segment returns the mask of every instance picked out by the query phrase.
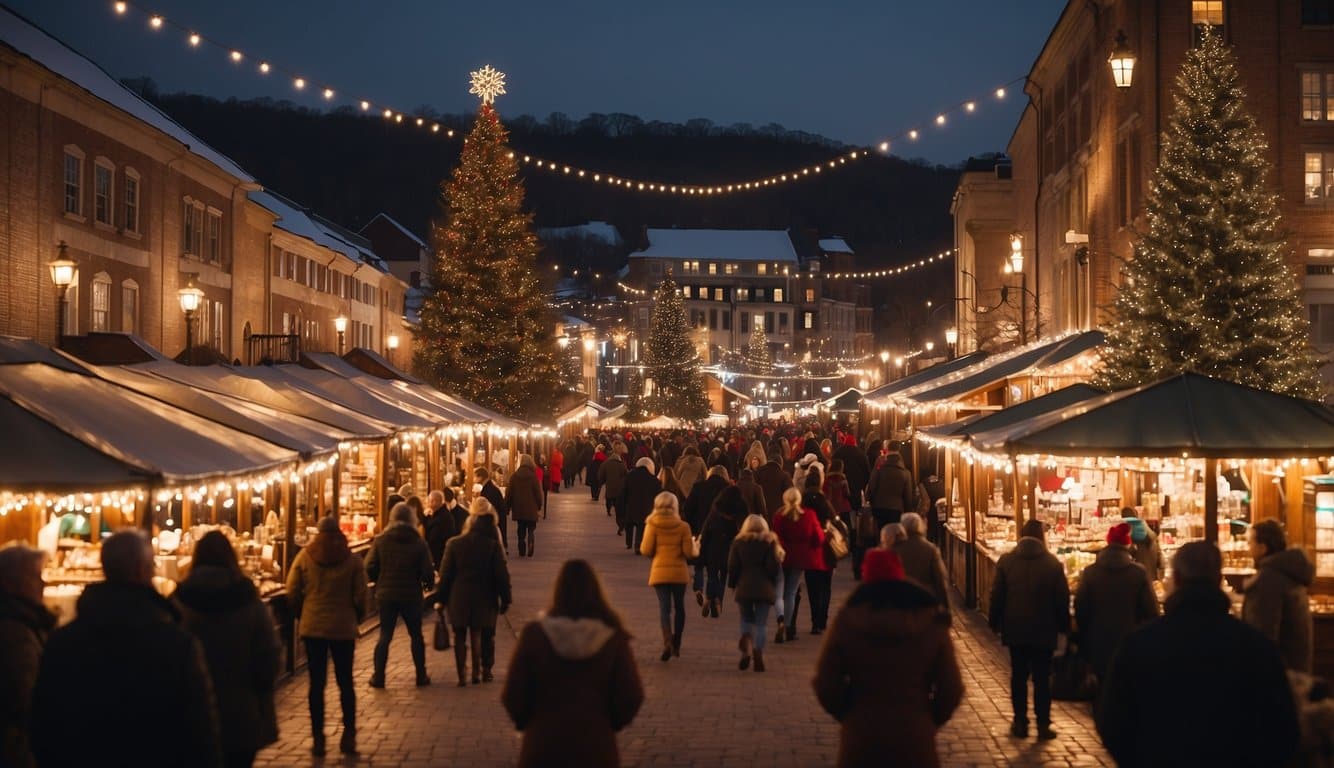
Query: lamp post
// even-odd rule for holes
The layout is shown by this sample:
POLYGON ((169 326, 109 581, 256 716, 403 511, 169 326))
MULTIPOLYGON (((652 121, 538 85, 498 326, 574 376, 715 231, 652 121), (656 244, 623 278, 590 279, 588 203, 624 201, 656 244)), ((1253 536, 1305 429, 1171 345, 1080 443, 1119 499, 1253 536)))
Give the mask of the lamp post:
POLYGON ((1128 89, 1132 84, 1136 57, 1133 51, 1129 48, 1127 39, 1124 30, 1118 30, 1115 45, 1108 59, 1116 87, 1121 90, 1128 89))
POLYGON ((948 348, 948 359, 953 359, 954 357, 958 340, 958 331, 956 327, 950 327, 945 332, 945 338, 948 348))
POLYGON ((896 356, 894 362, 897 369, 897 378, 901 378, 904 372, 905 358, 901 356, 896 356))
POLYGON ((890 370, 888 365, 890 357, 890 352, 887 350, 883 350, 879 353, 879 357, 882 363, 884 379, 887 383, 890 379, 890 370))
POLYGON ((194 356, 193 351, 194 347, 193 326, 195 315, 201 304, 204 296, 203 291, 195 287, 192 278, 186 286, 177 291, 180 306, 185 316, 186 326, 186 364, 193 365, 194 356))
POLYGON ((1018 274, 1021 280, 1020 313, 1020 324, 1021 344, 1027 344, 1027 300, 1028 292, 1026 286, 1026 273, 1024 269, 1023 236, 1017 232, 1012 234, 1010 239, 1011 251, 1009 258, 1009 266, 1012 272, 1018 274))
POLYGON ((61 348, 65 332, 65 320, 67 312, 67 291, 77 275, 77 263, 67 257, 67 244, 63 240, 58 243, 58 258, 48 263, 52 281, 58 290, 58 305, 56 347, 61 348))
POLYGON ((346 317, 340 315, 334 319, 334 324, 338 337, 338 353, 340 356, 344 354, 345 336, 348 321, 346 317))
POLYGON ((934 342, 929 340, 924 343, 926 353, 930 356, 933 351, 934 347, 934 342))
POLYGON ((399 346, 400 340, 397 334, 389 334, 386 339, 386 347, 389 353, 389 359, 391 364, 395 364, 395 354, 399 346))

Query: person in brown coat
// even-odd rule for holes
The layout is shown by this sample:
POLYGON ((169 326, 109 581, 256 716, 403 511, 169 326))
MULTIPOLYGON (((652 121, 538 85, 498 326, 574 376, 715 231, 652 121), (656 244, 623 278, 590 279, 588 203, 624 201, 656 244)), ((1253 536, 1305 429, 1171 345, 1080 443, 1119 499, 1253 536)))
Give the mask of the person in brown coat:
POLYGON ((27 768, 35 764, 30 748, 28 731, 32 697, 43 647, 57 619, 42 603, 44 583, 41 570, 47 557, 43 551, 18 544, 0 548, 0 647, 5 649, 0 659, 0 765, 27 768))
POLYGON ((470 516, 461 535, 447 542, 440 568, 437 594, 447 603, 449 620, 455 632, 454 650, 459 687, 465 687, 468 649, 471 641, 472 681, 473 685, 492 681, 495 649, 495 631, 498 615, 506 612, 512 600, 511 584, 493 506, 486 499, 478 498, 473 501, 470 516))
POLYGON ((892 547, 900 557, 907 575, 934 595, 948 618, 949 610, 948 589, 946 585, 945 567, 938 548, 926 539, 926 523, 919 514, 914 512, 904 514, 901 520, 901 524, 906 536, 892 547))
POLYGON ((530 766, 581 766, 587 768, 610 768, 620 764, 615 735, 632 721, 643 703, 644 692, 623 623, 608 602, 596 574, 585 560, 566 561, 556 579, 550 609, 522 629, 512 657, 501 701, 523 737, 518 764, 522 768, 530 766))
POLYGON ((759 487, 754 478, 754 471, 744 468, 739 471, 736 486, 741 493, 749 514, 758 515, 766 518, 770 515, 763 490, 759 487))
POLYGON ((935 742, 936 729, 948 721, 962 699, 963 685, 948 627, 941 617, 934 596, 905 579, 899 556, 888 550, 872 550, 864 557, 862 582, 837 614, 820 653, 813 687, 821 706, 841 724, 838 766, 860 766, 928 768, 941 765, 935 742))
POLYGON ((510 478, 505 494, 505 503, 517 525, 518 553, 520 557, 532 556, 535 542, 535 529, 542 512, 544 495, 541 481, 538 478, 534 460, 531 455, 523 454, 520 458, 520 465, 510 478))

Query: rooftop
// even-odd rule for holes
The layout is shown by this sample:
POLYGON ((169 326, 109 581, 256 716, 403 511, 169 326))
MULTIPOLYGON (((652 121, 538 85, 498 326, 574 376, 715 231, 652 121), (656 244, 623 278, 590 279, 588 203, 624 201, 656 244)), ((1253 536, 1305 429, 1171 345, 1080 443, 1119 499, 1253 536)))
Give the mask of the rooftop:
POLYGON ((648 248, 631 254, 630 258, 658 258, 798 263, 798 255, 786 230, 726 230, 704 229, 648 229, 647 234, 648 248))

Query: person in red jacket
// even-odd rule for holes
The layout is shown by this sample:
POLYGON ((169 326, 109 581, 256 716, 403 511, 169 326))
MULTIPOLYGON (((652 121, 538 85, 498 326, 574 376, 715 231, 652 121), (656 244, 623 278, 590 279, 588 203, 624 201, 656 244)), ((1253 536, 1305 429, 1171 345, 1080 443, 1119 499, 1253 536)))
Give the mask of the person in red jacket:
POLYGON ((548 476, 549 486, 551 492, 559 493, 561 488, 564 456, 559 447, 553 446, 550 456, 548 468, 549 468, 548 476))
POLYGON ((824 533, 813 509, 802 507, 802 493, 794 488, 789 488, 782 494, 783 505, 775 515, 771 526, 786 554, 782 564, 782 599, 776 606, 778 617, 778 634, 774 642, 796 640, 796 615, 799 602, 799 586, 804 573, 811 570, 828 571, 823 555, 824 533))

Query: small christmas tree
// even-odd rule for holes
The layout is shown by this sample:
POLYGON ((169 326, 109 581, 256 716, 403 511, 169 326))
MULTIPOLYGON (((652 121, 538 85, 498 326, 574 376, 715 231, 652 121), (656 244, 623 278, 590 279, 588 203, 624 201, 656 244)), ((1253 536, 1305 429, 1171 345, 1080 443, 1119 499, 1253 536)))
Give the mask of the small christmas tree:
POLYGON ((1252 116, 1246 110, 1233 54, 1217 35, 1206 33, 1198 47, 1190 50, 1175 83, 1174 109, 1162 142, 1162 155, 1145 203, 1149 229, 1136 241, 1115 304, 1115 315, 1096 382, 1113 389, 1136 387, 1186 370, 1267 390, 1318 399, 1324 394, 1317 374, 1319 360, 1309 346, 1309 329, 1297 283, 1284 258, 1287 247, 1279 228, 1278 197, 1269 189, 1266 144, 1252 116))
POLYGON ((669 271, 656 292, 645 356, 645 377, 652 380, 652 388, 648 403, 650 409, 661 415, 693 421, 702 420, 708 416, 709 408, 700 369, 700 359, 690 337, 690 330, 680 292, 669 271))
POLYGON ((746 364, 747 372, 756 375, 769 375, 772 371, 772 361, 768 344, 763 314, 756 313, 753 319, 751 331, 746 349, 746 364))
POLYGON ((523 192, 515 159, 506 142, 507 134, 490 102, 484 102, 463 148, 458 168, 444 189, 443 222, 434 227, 435 261, 431 277, 431 290, 423 304, 413 370, 438 387, 503 413, 534 420, 551 416, 560 382, 560 363, 546 291, 535 267, 538 242, 531 228, 531 216, 522 210, 523 192))

